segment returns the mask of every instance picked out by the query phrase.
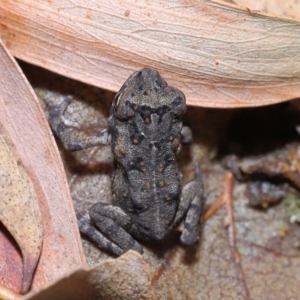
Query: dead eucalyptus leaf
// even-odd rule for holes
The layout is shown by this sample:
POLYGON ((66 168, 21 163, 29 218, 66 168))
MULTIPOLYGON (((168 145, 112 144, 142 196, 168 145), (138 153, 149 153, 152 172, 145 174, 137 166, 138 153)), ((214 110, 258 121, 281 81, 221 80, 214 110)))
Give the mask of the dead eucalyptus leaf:
POLYGON ((13 292, 13 291, 10 290, 5 287, 0 285, 0 299, 3 300, 16 300, 21 298, 21 295, 13 292))
MULTIPOLYGON (((44 235, 41 255, 37 267, 32 285, 32 289, 36 290, 47 283, 56 279, 73 270, 85 265, 77 223, 65 176, 58 151, 46 119, 34 93, 22 72, 13 58, 7 51, 0 40, 0 72, 1 76, 0 85, 0 120, 8 133, 21 159, 22 166, 30 176, 39 201, 39 205, 42 216, 44 235)), ((14 224, 8 224, 8 229, 12 232, 22 249, 23 237, 17 237, 13 230, 12 225, 16 226, 19 218, 14 218, 14 224)), ((9 218, 3 220, 4 225, 9 222, 9 218)), ((13 261, 6 262, 11 264, 11 268, 14 268, 13 261)), ((0 277, 6 278, 6 273, 2 273, 0 277)), ((10 152, 5 152, 8 160, 10 152)), ((12 243, 10 248, 16 248, 12 243)))
POLYGON ((14 146, 2 124, 0 122, 0 193, 1 197, 0 206, 0 220, 10 232, 18 244, 22 252, 23 262, 23 276, 21 293, 25 293, 29 288, 32 281, 33 274, 39 258, 41 250, 43 237, 43 233, 41 215, 38 204, 38 200, 31 180, 14 146))
POLYGON ((2 223, 0 223, 0 278, 1 278, 0 282, 1 286, 3 286, 8 290, 15 292, 20 292, 22 287, 22 282, 23 276, 22 271, 23 267, 22 254, 15 240, 14 239, 2 223))
POLYGON ((300 2, 296 0, 275 0, 277 1, 271 0, 234 0, 234 2, 238 5, 240 5, 249 8, 254 14, 258 11, 262 11, 267 12, 273 14, 292 17, 296 18, 300 18, 300 2))
POLYGON ((22 299, 25 300, 51 300, 55 299, 74 300, 96 300, 104 299, 137 300, 143 299, 145 300, 154 298, 151 286, 149 267, 140 254, 134 251, 130 251, 117 259, 109 259, 102 262, 90 270, 79 270, 34 295, 30 294, 22 299))
POLYGON ((188 104, 212 107, 236 107, 265 105, 299 97, 300 93, 300 23, 291 19, 282 19, 262 13, 253 13, 245 8, 240 10, 236 6, 216 1, 203 0, 186 4, 178 0, 154 2, 145 1, 125 1, 113 0, 107 5, 107 1, 87 2, 82 0, 26 1, 21 0, 15 1, 0 0, 0 34, 5 44, 16 57, 69 77, 110 90, 117 91, 131 73, 145 66, 157 69, 168 82, 185 92, 188 104))

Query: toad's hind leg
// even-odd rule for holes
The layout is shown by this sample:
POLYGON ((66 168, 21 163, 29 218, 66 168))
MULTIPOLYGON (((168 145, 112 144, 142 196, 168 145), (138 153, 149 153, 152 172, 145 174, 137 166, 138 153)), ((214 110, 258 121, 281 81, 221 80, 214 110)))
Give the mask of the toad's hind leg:
MULTIPOLYGON (((123 254, 124 253, 129 250, 134 250, 142 254, 143 252, 143 248, 128 232, 132 224, 130 217, 119 207, 98 202, 91 207, 90 212, 90 216, 92 221, 100 231, 98 234, 105 235, 105 239, 107 239, 115 246, 121 249, 123 254)), ((98 246, 104 247, 102 243, 98 246)), ((115 252, 113 254, 121 255, 115 252)), ((108 251, 112 252, 111 250, 107 248, 108 251)), ((85 233, 89 235, 88 233, 84 232, 85 233)))
POLYGON ((184 229, 181 235, 180 239, 183 244, 188 245, 194 244, 197 241, 204 211, 205 198, 203 194, 203 187, 202 182, 200 178, 200 169, 198 163, 196 166, 195 178, 190 182, 184 186, 182 192, 180 201, 177 213, 175 218, 174 225, 175 228, 184 218, 184 229))
POLYGON ((90 223, 90 220, 78 213, 76 215, 77 217, 78 225, 80 232, 86 235, 93 241, 101 248, 117 256, 123 255, 124 251, 122 249, 113 243, 108 239, 100 232, 90 223))

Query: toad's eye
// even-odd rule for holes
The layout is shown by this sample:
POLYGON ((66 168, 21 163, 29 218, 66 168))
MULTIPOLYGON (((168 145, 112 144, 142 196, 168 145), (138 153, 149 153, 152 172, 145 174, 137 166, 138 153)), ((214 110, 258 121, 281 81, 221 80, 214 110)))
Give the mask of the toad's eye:
POLYGON ((186 102, 185 95, 181 92, 178 89, 174 99, 171 103, 171 111, 175 116, 179 117, 185 112, 186 108, 186 102))
POLYGON ((134 115, 134 111, 127 105, 125 103, 125 96, 122 91, 121 93, 116 94, 114 101, 113 102, 114 115, 119 119, 122 120, 127 119, 133 116, 134 115))

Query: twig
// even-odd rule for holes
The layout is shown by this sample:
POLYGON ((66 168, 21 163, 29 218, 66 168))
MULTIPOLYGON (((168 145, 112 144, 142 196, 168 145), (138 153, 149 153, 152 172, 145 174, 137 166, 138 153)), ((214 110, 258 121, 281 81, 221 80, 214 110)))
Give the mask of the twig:
POLYGON ((236 244, 236 238, 234 224, 234 218, 232 201, 232 197, 234 182, 234 178, 231 172, 227 171, 225 175, 224 186, 223 192, 219 198, 209 209, 204 216, 204 222, 206 221, 218 211, 222 205, 226 205, 227 215, 228 229, 229 239, 229 243, 233 256, 235 259, 235 263, 238 271, 239 277, 242 283, 245 295, 245 299, 251 299, 242 265, 241 262, 241 257, 236 244))
POLYGON ((239 275, 240 279, 242 283, 245 295, 245 299, 251 299, 246 280, 243 268, 241 262, 241 257, 236 244, 236 238, 234 224, 234 217, 232 199, 234 180, 233 176, 231 172, 226 172, 225 183, 225 185, 223 193, 223 200, 227 210, 228 229, 229 239, 230 248, 231 248, 234 259, 235 257, 235 262, 239 275))
POLYGON ((224 183, 224 187, 223 191, 221 195, 218 199, 208 210, 205 214, 203 220, 204 222, 208 220, 211 217, 220 209, 223 204, 226 204, 226 198, 228 198, 228 194, 231 199, 233 184, 233 177, 231 173, 226 171, 224 183))

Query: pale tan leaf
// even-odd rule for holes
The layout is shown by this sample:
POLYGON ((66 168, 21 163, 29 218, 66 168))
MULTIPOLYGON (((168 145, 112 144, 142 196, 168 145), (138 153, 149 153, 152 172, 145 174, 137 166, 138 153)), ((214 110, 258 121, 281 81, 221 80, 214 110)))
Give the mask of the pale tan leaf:
POLYGON ((141 299, 146 300, 154 299, 151 284, 150 272, 149 267, 146 262, 142 259, 141 255, 133 251, 129 251, 118 259, 109 259, 101 262, 100 264, 89 270, 79 270, 48 287, 42 291, 34 295, 29 295, 23 298, 23 300, 51 300, 55 299, 74 300, 98 300, 102 299, 139 300, 141 299))
POLYGON ((5 287, 0 285, 0 299, 3 300, 16 300, 21 298, 21 295, 13 292, 13 291, 10 290, 5 287))
POLYGON ((297 18, 300 18, 300 2, 296 0, 234 0, 234 2, 238 5, 244 6, 248 8, 253 11, 254 14, 255 12, 256 11, 262 11, 267 12, 273 14, 280 15, 297 18))
POLYGON ((36 267, 41 251, 43 236, 42 222, 41 215, 38 204, 38 200, 31 180, 13 144, 1 123, 0 124, 0 193, 1 197, 0 206, 0 220, 9 231, 17 242, 22 252, 23 262, 23 276, 21 293, 25 293, 28 290, 32 281, 33 273, 36 267))
MULTIPOLYGON (((41 256, 36 271, 33 283, 33 289, 38 289, 43 285, 85 264, 74 211, 60 158, 46 119, 33 91, 19 67, 0 41, 0 72, 1 76, 0 85, 0 119, 8 133, 21 159, 23 167, 30 176, 39 200, 39 205, 42 217, 44 236, 41 256)), ((22 238, 16 238, 17 242, 22 244, 22 238)))
POLYGON ((246 9, 241 10, 232 5, 206 0, 185 3, 178 0, 162 1, 104 1, 64 0, 44 1, 14 1, 0 0, 1 38, 16 57, 59 73, 116 92, 131 73, 142 67, 147 66, 158 69, 167 81, 185 92, 188 104, 215 107, 235 107, 264 105, 298 97, 300 93, 300 23, 291 19, 281 19, 263 14, 253 14, 246 9))

